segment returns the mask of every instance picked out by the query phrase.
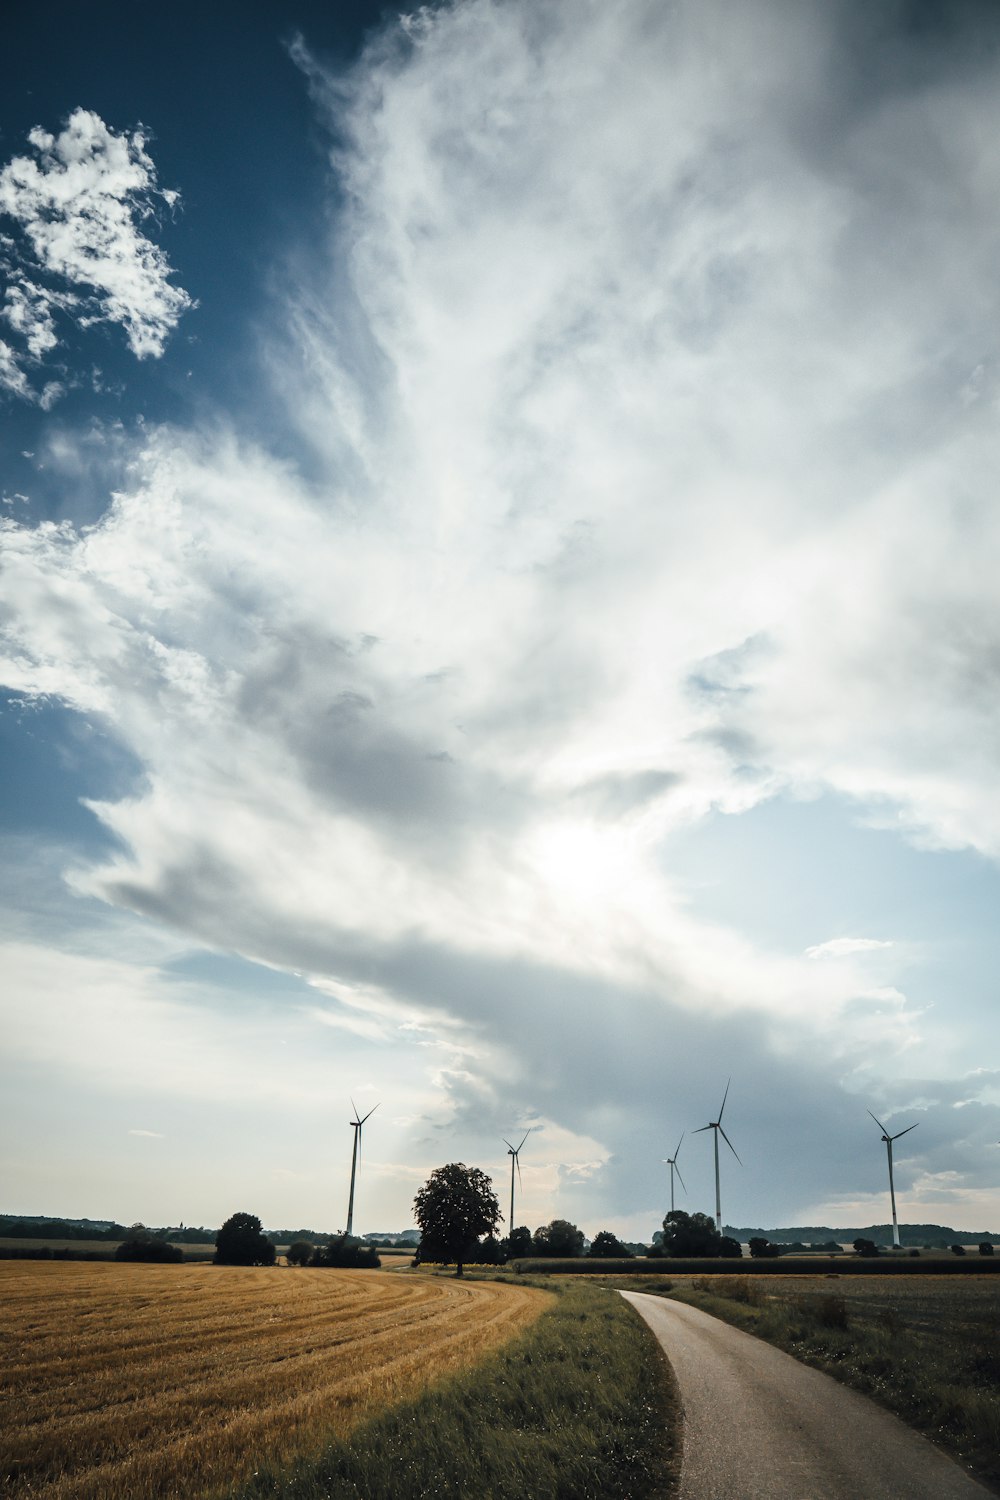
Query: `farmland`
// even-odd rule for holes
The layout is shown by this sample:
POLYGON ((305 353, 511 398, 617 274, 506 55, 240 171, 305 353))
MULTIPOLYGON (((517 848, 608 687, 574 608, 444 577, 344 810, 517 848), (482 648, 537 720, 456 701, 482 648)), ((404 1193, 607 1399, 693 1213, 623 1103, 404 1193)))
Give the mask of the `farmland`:
POLYGON ((1000 1282, 995 1275, 958 1277, 857 1275, 847 1277, 792 1275, 752 1278, 733 1274, 635 1281, 638 1290, 669 1292, 770 1341, 876 1399, 947 1448, 995 1487, 1000 1487, 1000 1282))
POLYGON ((278 1464, 308 1455, 390 1404, 414 1394, 437 1377, 463 1369, 506 1341, 543 1311, 550 1298, 535 1289, 493 1283, 465 1284, 452 1279, 328 1270, 251 1269, 192 1265, 168 1267, 93 1262, 41 1263, 0 1262, 0 1336, 7 1356, 0 1389, 0 1487, 5 1495, 84 1500, 197 1495, 249 1477, 259 1461, 278 1464))

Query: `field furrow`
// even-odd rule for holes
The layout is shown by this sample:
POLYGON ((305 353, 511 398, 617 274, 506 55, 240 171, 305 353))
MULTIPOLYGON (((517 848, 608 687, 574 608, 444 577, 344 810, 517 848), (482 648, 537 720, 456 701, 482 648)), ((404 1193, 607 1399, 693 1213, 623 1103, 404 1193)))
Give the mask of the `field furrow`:
POLYGON ((429 1381, 473 1363, 529 1322, 545 1306, 545 1293, 493 1283, 465 1285, 449 1278, 310 1269, 0 1262, 0 1336, 5 1354, 0 1384, 0 1494, 59 1500, 131 1500, 198 1495, 252 1474, 254 1466, 311 1453, 373 1412, 424 1387, 429 1381))

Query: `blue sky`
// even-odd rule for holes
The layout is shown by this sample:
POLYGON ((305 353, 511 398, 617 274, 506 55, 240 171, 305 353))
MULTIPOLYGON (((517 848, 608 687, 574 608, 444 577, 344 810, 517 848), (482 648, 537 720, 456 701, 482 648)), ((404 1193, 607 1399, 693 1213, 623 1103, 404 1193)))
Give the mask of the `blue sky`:
MULTIPOLYGON (((648 1237, 669 1204, 665 1155, 714 1113, 732 1074, 725 1119, 745 1165, 725 1162, 723 1216, 740 1225, 885 1222, 884 1150, 866 1110, 913 1131, 896 1159, 901 1218, 996 1230, 1000 1120, 996 975, 1000 845, 996 467, 1000 402, 997 19, 989 5, 660 5, 466 0, 431 10, 308 5, 17 10, 6 24, 0 136, 0 494, 0 795, 5 1210, 212 1223, 241 1208, 275 1223, 338 1227, 346 1216, 350 1100, 371 1108, 357 1224, 403 1228, 415 1189, 442 1160, 465 1159, 506 1178, 505 1135, 525 1128, 522 1217, 648 1237)), ((711 1208, 708 1135, 682 1146, 688 1208, 711 1208)))

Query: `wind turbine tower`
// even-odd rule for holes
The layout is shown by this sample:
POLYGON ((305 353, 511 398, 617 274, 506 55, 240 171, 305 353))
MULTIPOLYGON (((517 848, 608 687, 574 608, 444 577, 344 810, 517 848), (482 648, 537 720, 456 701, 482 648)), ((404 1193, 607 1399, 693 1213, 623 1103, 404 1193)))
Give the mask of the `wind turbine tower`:
POLYGON ((526 1132, 518 1147, 514 1148, 504 1137, 504 1142, 508 1149, 508 1154, 511 1158, 511 1183, 510 1214, 508 1236, 513 1233, 514 1226, 515 1180, 515 1167, 519 1184, 520 1181, 519 1153, 531 1131, 531 1127, 526 1132))
POLYGON ((743 1165, 736 1151, 721 1125, 721 1121, 731 1081, 731 1077, 727 1084, 719 1114, 718 1120, 698 1129, 695 1133, 701 1133, 706 1130, 713 1130, 716 1197, 716 1223, 717 1229, 721 1234, 722 1226, 719 1160, 718 1139, 720 1133, 741 1166, 743 1165))
POLYGON ((677 1177, 680 1181, 682 1188, 686 1193, 686 1187, 677 1165, 677 1159, 684 1134, 682 1133, 673 1157, 665 1159, 670 1168, 670 1210, 672 1214, 675 1210, 674 1177, 676 1172, 677 1177))
POLYGON ((882 1132, 882 1139, 887 1148, 888 1167, 891 1203, 892 1212, 893 1240, 894 1248, 900 1248, 900 1240, 898 1226, 893 1176, 893 1142, 913 1129, 919 1122, 893 1135, 889 1134, 885 1126, 868 1110, 869 1115, 879 1127, 882 1132))
POLYGON ((356 1177, 358 1160, 360 1152, 360 1142, 362 1126, 379 1105, 373 1106, 364 1117, 359 1117, 356 1105, 351 1101, 354 1118, 350 1123, 354 1132, 350 1189, 346 1233, 347 1237, 353 1234, 353 1217, 356 1177))

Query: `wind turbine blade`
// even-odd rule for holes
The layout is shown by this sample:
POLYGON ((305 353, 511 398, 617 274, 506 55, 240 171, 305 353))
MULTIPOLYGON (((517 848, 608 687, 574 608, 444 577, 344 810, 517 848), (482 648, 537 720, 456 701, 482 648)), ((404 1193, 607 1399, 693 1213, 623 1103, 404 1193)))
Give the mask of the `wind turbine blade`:
POLYGON ((903 1134, 904 1135, 914 1128, 917 1128, 917 1125, 921 1122, 915 1122, 915 1124, 900 1132, 899 1132, 891 1138, 893 1141, 900 1138, 903 1134))
POLYGON ((686 1194, 686 1186, 680 1173, 675 1163, 674 1168, 681 1183, 681 1185, 686 1194))
POLYGON ((521 1175, 519 1161, 518 1156, 519 1155, 515 1154, 514 1159, 517 1169, 518 1184, 521 1185, 521 1175))
POLYGON ((739 1163, 743 1166, 743 1164, 736 1151, 725 1132, 720 1125, 719 1130, 727 1144, 739 1163))
POLYGON ((518 1148, 517 1147, 518 1153, 523 1146, 528 1136, 531 1132, 531 1128, 529 1127, 524 1136, 518 1148))
POLYGON ((888 1132, 886 1128, 870 1110, 867 1110, 870 1116, 880 1128, 884 1135, 888 1136, 888 1132))
POLYGON ((682 1135, 675 1150, 674 1156, 673 1160, 676 1162, 677 1157, 679 1154, 680 1147, 684 1138, 684 1132, 682 1135))
POLYGON ((692 1133, 701 1133, 707 1130, 715 1128, 713 1124, 709 1124, 704 1127, 700 1127, 692 1133))
POLYGON ((721 1119, 723 1114, 731 1082, 731 1076, 727 1082, 727 1084, 719 1114, 719 1123, 721 1123, 721 1119))
POLYGON ((357 1107, 354 1102, 352 1097, 350 1101, 354 1118, 354 1120, 350 1123, 354 1124, 358 1122, 358 1112, 357 1107))
POLYGON ((515 1156, 517 1154, 515 1150, 509 1141, 504 1137, 504 1144, 508 1147, 509 1153, 515 1156))
POLYGON ((375 1111, 381 1105, 377 1104, 359 1121, 359 1125, 363 1125, 367 1120, 375 1111))

